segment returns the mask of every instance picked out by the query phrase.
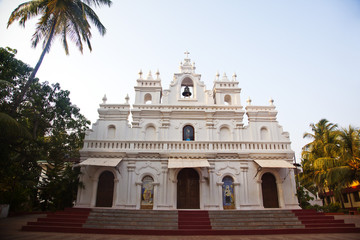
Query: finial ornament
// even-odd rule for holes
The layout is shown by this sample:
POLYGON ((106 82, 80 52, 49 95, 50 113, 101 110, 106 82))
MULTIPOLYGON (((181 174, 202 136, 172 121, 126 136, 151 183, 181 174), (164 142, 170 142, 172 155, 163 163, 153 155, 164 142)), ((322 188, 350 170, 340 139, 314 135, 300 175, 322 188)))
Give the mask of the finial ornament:
POLYGON ((138 74, 139 74, 139 79, 142 79, 142 75, 143 73, 141 68, 138 74))
POLYGON ((152 75, 151 70, 150 70, 147 76, 147 80, 153 80, 153 79, 152 75))
POLYGON ((225 72, 224 73, 222 79, 222 81, 228 81, 228 78, 225 72))
POLYGON ((126 104, 130 103, 129 102, 129 98, 130 100, 128 93, 126 97, 125 96, 126 104))
POLYGON ((250 106, 252 101, 250 98, 251 97, 248 97, 247 102, 248 106, 250 106))
POLYGON ((103 104, 106 104, 107 100, 106 94, 105 93, 103 99, 102 97, 103 104))
POLYGON ((234 73, 232 77, 232 81, 236 81, 237 76, 235 72, 234 73))
POLYGON ((216 75, 215 81, 219 81, 219 76, 220 78, 219 70, 218 72, 217 70, 216 75))
POLYGON ((270 105, 271 106, 275 105, 274 104, 273 105, 274 101, 271 97, 269 101, 270 105))
POLYGON ((159 78, 160 73, 158 69, 157 68, 156 77, 157 75, 156 79, 160 79, 159 78))
POLYGON ((186 51, 183 53, 187 56, 185 57, 188 58, 188 54, 189 56, 190 52, 186 51))

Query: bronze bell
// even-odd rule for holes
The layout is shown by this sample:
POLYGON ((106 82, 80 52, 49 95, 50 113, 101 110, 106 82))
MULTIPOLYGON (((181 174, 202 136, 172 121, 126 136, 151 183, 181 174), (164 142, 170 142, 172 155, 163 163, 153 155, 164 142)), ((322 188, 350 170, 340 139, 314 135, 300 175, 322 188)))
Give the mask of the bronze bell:
POLYGON ((185 86, 184 91, 182 94, 184 97, 190 97, 192 94, 190 91, 188 86, 185 86))

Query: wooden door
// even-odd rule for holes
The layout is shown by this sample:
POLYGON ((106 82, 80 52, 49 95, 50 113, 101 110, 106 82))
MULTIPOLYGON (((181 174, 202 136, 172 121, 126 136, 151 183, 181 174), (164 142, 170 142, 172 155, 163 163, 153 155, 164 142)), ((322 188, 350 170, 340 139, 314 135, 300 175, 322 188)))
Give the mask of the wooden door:
POLYGON ((177 178, 178 182, 177 183, 177 208, 180 209, 199 209, 200 207, 199 194, 199 175, 194 169, 186 168, 180 171, 177 178))
POLYGON ((278 197, 277 186, 275 177, 270 173, 265 173, 262 177, 262 188, 263 202, 264 208, 279 208, 278 197))
POLYGON ((114 174, 108 171, 104 171, 100 176, 99 178, 97 191, 96 206, 97 207, 112 207, 113 202, 114 182, 114 174))

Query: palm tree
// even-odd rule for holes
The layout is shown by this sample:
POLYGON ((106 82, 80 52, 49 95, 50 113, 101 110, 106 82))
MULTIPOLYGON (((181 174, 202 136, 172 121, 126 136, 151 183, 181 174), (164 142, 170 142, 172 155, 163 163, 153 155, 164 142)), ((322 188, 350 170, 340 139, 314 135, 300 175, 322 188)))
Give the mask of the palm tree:
POLYGON ((348 179, 348 183, 350 184, 354 181, 360 181, 360 133, 359 129, 355 128, 350 125, 347 130, 344 128, 340 131, 339 136, 340 140, 341 138, 341 158, 343 159, 344 163, 352 174, 352 179, 348 179))
POLYGON ((318 123, 314 124, 310 124, 313 133, 305 133, 303 138, 309 138, 313 140, 313 141, 304 146, 302 153, 303 162, 303 166, 304 172, 302 181, 306 183, 306 185, 311 185, 311 182, 314 182, 319 192, 324 192, 326 188, 332 188, 332 183, 328 181, 328 170, 341 165, 338 160, 339 144, 338 136, 337 125, 332 123, 325 119, 321 119, 318 123))
POLYGON ((302 153, 304 174, 303 175, 302 182, 309 184, 313 180, 320 192, 325 192, 325 189, 333 191, 336 198, 344 205, 341 194, 343 189, 350 186, 353 181, 359 181, 360 173, 360 134, 359 130, 350 126, 346 129, 338 130, 336 125, 329 123, 327 120, 323 119, 319 121, 319 123, 309 125, 312 127, 313 133, 305 133, 303 137, 308 137, 314 140, 305 146, 302 153))
POLYGON ((96 7, 104 5, 111 6, 112 2, 111 0, 33 0, 21 4, 13 11, 8 21, 8 28, 15 20, 19 20, 19 24, 24 27, 27 20, 33 17, 41 15, 34 34, 32 38, 32 46, 35 48, 41 40, 43 43, 43 50, 37 63, 28 80, 22 90, 21 94, 14 102, 13 111, 15 111, 22 100, 29 87, 33 81, 46 53, 50 52, 51 44, 57 36, 60 36, 66 54, 69 54, 68 43, 68 36, 72 42, 73 41, 82 54, 83 50, 83 42, 85 42, 90 50, 91 52, 92 49, 90 41, 91 35, 89 20, 95 25, 101 35, 106 34, 106 29, 101 22, 96 13, 92 10, 90 6, 94 6, 96 7))

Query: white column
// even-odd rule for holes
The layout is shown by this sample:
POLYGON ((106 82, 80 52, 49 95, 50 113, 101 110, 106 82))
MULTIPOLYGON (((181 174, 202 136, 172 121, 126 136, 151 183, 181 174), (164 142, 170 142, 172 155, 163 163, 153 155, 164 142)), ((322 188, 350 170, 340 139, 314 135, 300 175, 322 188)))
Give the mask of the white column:
POLYGON ((234 187, 234 191, 235 203, 234 202, 235 206, 236 209, 240 209, 240 183, 237 182, 233 182, 234 187))
POLYGON ((214 196, 219 196, 217 197, 219 209, 222 210, 223 210, 223 202, 222 189, 224 182, 218 182, 216 183, 218 187, 217 190, 218 188, 218 193, 214 196))
POLYGON ((248 187, 249 187, 248 184, 248 167, 241 167, 242 174, 243 190, 244 198, 243 196, 244 202, 244 204, 248 204, 249 202, 248 187))
POLYGON ((133 161, 129 161, 128 164, 127 168, 128 172, 128 178, 127 195, 127 202, 126 206, 129 208, 134 208, 136 207, 136 203, 133 198, 133 196, 135 191, 132 189, 135 187, 134 178, 133 180, 134 176, 135 166, 135 162, 133 161))
POLYGON ((98 183, 98 178, 92 178, 92 187, 91 200, 90 207, 95 207, 96 203, 97 189, 98 185, 97 187, 98 183))
POLYGON ((257 183, 258 189, 258 203, 261 208, 264 208, 263 201, 263 197, 261 183, 262 185, 262 180, 259 180, 257 181, 258 185, 257 183))
POLYGON ((210 164, 209 171, 209 202, 210 208, 216 207, 216 198, 213 196, 216 196, 216 191, 217 189, 216 184, 215 167, 215 163, 211 162, 210 164))
MULTIPOLYGON (((162 162, 162 167, 161 165, 163 178, 162 180, 163 182, 162 187, 161 187, 159 192, 161 193, 162 201, 159 201, 161 205, 166 206, 164 205, 168 205, 167 198, 167 192, 168 180, 167 182, 168 174, 168 169, 167 164, 168 166, 167 160, 166 162, 162 162)), ((160 196, 159 197, 160 199, 160 196)))
POLYGON ((280 208, 284 208, 285 207, 284 198, 283 190, 282 185, 282 181, 280 181, 276 180, 277 189, 278 193, 278 198, 279 206, 280 208))
POLYGON ((113 198, 113 207, 117 205, 118 197, 117 192, 118 194, 118 187, 119 181, 117 177, 114 179, 114 183, 113 198))
POLYGON ((158 209, 159 200, 157 199, 159 199, 158 194, 159 196, 159 191, 158 191, 160 183, 155 183, 154 181, 153 186, 153 208, 154 210, 158 209))
POLYGON ((141 205, 141 192, 142 182, 137 182, 135 183, 136 187, 136 194, 138 197, 136 199, 136 209, 140 209, 141 205))

